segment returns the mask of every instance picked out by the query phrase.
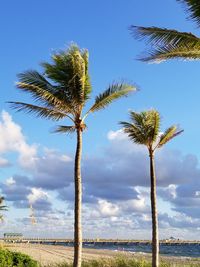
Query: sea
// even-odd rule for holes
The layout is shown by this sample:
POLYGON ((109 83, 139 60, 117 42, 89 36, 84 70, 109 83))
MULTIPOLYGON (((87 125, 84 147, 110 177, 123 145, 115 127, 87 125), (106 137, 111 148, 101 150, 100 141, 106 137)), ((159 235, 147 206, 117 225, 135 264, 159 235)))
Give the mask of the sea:
MULTIPOLYGON (((112 244, 104 242, 91 243, 87 242, 89 243, 83 243, 83 247, 87 248, 100 249, 105 249, 122 252, 139 253, 143 254, 144 253, 151 253, 151 244, 147 243, 129 242, 131 243, 117 243, 117 242, 112 244)), ((166 243, 161 243, 160 246, 160 254, 164 256, 188 257, 196 258, 200 258, 200 243, 170 243, 164 244, 166 243)), ((60 245, 71 246, 74 244, 70 243, 62 243, 58 242, 56 245, 60 245)), ((51 243, 53 244, 55 245, 55 243, 51 243)))

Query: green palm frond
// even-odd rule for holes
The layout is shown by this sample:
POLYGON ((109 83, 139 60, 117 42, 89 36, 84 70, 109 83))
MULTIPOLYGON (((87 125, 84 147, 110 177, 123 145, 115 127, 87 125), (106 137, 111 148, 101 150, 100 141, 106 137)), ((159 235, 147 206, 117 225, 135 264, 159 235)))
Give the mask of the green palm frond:
POLYGON ((24 111, 27 113, 34 114, 38 117, 40 117, 50 119, 57 121, 66 117, 68 115, 66 114, 56 110, 44 107, 36 106, 34 105, 21 102, 8 102, 12 108, 18 111, 24 111))
MULTIPOLYGON (((8 102, 13 109, 36 115, 37 117, 41 117, 58 121, 59 119, 69 118, 73 123, 76 129, 83 131, 86 127, 84 120, 90 112, 97 111, 105 107, 115 100, 123 96, 127 96, 132 91, 136 91, 135 87, 126 83, 119 83, 113 84, 103 93, 96 97, 94 104, 86 114, 82 118, 83 109, 87 101, 90 97, 92 89, 88 69, 89 55, 87 49, 81 49, 76 45, 72 44, 67 50, 58 52, 52 55, 52 63, 45 62, 41 64, 44 70, 42 75, 36 71, 32 70, 24 72, 18 75, 19 79, 17 86, 20 90, 29 93, 38 105, 19 102, 8 102)), ((72 132, 74 128, 61 126, 57 128, 56 132, 72 132)))
POLYGON ((200 42, 200 39, 196 36, 191 33, 184 32, 180 32, 172 29, 161 28, 155 27, 149 27, 131 26, 130 29, 131 33, 133 37, 140 40, 145 39, 151 44, 156 46, 157 45, 161 46, 166 45, 170 45, 175 46, 173 45, 179 46, 183 44, 188 44, 190 43, 192 45, 196 44, 200 42))
POLYGON ((91 86, 89 78, 88 69, 88 54, 87 50, 83 50, 79 49, 77 45, 73 45, 66 51, 62 51, 52 56, 53 64, 47 63, 42 63, 42 65, 48 78, 52 80, 57 84, 61 85, 64 89, 67 97, 73 100, 76 105, 79 106, 81 105, 84 106, 85 102, 89 97, 91 92, 91 86))
POLYGON ((174 125, 174 126, 169 127, 160 137, 160 139, 157 147, 161 148, 159 147, 161 147, 175 137, 183 132, 183 130, 179 130, 178 132, 177 127, 177 126, 174 125))
POLYGON ((61 95, 56 91, 58 91, 57 87, 56 87, 52 85, 46 80, 44 76, 40 75, 37 71, 27 71, 18 75, 20 81, 17 83, 17 87, 22 90, 26 92, 29 92, 34 99, 35 100, 40 102, 48 106, 55 106, 62 110, 66 112, 71 112, 72 110, 70 103, 66 102, 64 98, 58 97, 61 95))
POLYGON ((196 25, 200 26, 200 1, 198 0, 177 0, 177 1, 182 3, 186 6, 186 10, 189 11, 190 15, 189 14, 188 18, 193 20, 198 24, 196 25))
POLYGON ((137 127, 142 129, 146 132, 148 128, 151 123, 151 120, 150 111, 145 111, 139 112, 139 113, 134 111, 130 111, 130 118, 133 124, 137 127), (146 127, 146 131, 145 129, 146 127))
POLYGON ((138 128, 143 135, 143 140, 145 140, 144 143, 151 145, 157 140, 160 124, 160 113, 155 110, 150 110, 148 111, 144 111, 139 113, 132 111, 130 113, 131 120, 133 124, 138 128))
POLYGON ((89 61, 89 54, 87 50, 84 50, 82 54, 83 59, 85 63, 85 77, 84 92, 84 97, 85 101, 89 99, 90 97, 90 93, 91 95, 92 88, 89 75, 88 63, 89 61))
POLYGON ((120 123, 120 124, 123 128, 124 131, 133 142, 137 144, 147 144, 146 134, 145 136, 144 131, 140 130, 142 129, 138 127, 133 123, 130 123, 123 121, 121 122, 120 123))
POLYGON ((150 110, 148 111, 144 111, 139 113, 132 111, 130 112, 131 118, 131 123, 127 122, 120 122, 120 123, 123 127, 124 132, 125 132, 134 143, 144 145, 150 150, 148 151, 154 152, 156 149, 161 147, 169 141, 175 137, 183 132, 183 130, 178 131, 176 126, 173 126, 169 128, 159 137, 160 125, 160 115, 158 111, 154 110, 150 110))
POLYGON ((150 125, 152 125, 151 134, 151 138, 152 142, 156 142, 158 137, 160 126, 160 115, 158 111, 154 110, 152 110, 150 114, 151 116, 150 121, 150 125))
POLYGON ((146 112, 136 113, 138 112, 130 111, 130 118, 133 124, 137 126, 138 127, 144 126, 144 121, 146 112))
POLYGON ((125 83, 117 83, 113 84, 106 90, 102 93, 100 94, 96 97, 94 105, 92 106, 88 112, 94 112, 105 108, 114 101, 124 96, 125 97, 131 92, 136 91, 136 87, 125 83))
MULTIPOLYGON (((175 59, 173 58, 192 60, 200 59, 200 38, 192 33, 184 32, 180 32, 176 30, 156 27, 149 27, 131 26, 130 29, 132 35, 136 38, 140 40, 145 38, 151 46, 149 48, 149 52, 147 49, 147 54, 138 58, 140 60, 146 62, 161 62, 170 59, 175 59)), ((198 26, 200 26, 200 0, 176 0, 186 5, 190 15, 189 17, 197 22, 198 26)))
POLYGON ((71 134, 75 132, 76 130, 75 126, 60 126, 62 125, 58 126, 52 131, 55 133, 66 133, 71 134))
POLYGON ((54 86, 50 84, 50 82, 46 80, 44 76, 43 76, 38 72, 34 70, 30 70, 25 72, 24 72, 17 75, 21 83, 23 83, 35 86, 48 91, 52 93, 54 92, 54 86))
POLYGON ((189 46, 185 45, 178 47, 170 45, 166 45, 165 47, 158 47, 154 49, 148 53, 147 55, 139 57, 139 60, 146 62, 158 62, 158 63, 169 59, 180 58, 178 59, 196 60, 200 59, 200 43, 197 45, 193 46, 189 46))

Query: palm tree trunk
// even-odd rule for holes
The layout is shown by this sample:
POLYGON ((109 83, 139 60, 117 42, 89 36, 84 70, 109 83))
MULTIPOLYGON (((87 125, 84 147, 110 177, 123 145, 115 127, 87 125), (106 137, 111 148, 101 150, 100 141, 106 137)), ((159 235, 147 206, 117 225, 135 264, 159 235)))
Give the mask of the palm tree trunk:
POLYGON ((156 203, 156 180, 154 164, 154 155, 152 151, 151 150, 149 154, 150 158, 150 167, 151 185, 151 204, 152 222, 152 267, 158 267, 159 265, 159 246, 158 227, 157 206, 156 203))
POLYGON ((77 143, 75 159, 74 174, 75 193, 75 197, 74 218, 74 258, 73 267, 81 267, 82 255, 82 228, 81 219, 82 199, 82 191, 81 170, 81 166, 82 146, 82 131, 79 129, 77 129, 77 143))

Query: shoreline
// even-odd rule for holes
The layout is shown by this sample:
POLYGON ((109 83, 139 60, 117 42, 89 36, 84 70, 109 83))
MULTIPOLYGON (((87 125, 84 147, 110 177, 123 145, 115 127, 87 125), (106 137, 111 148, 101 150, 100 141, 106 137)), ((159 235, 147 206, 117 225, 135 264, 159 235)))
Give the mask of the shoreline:
MULTIPOLYGON (((18 244, 4 244, 4 247, 12 251, 20 252, 28 255, 37 261, 43 266, 50 264, 69 262, 73 260, 73 247, 64 246, 56 245, 31 244, 18 244)), ((136 259, 143 259, 150 260, 151 258, 151 253, 136 252, 132 252, 113 250, 105 249, 83 248, 83 260, 87 261, 96 259, 117 257, 119 256, 132 257, 136 259)), ((160 255, 160 259, 164 261, 169 263, 182 264, 194 264, 194 266, 200 266, 200 258, 186 257, 166 256, 160 255)))

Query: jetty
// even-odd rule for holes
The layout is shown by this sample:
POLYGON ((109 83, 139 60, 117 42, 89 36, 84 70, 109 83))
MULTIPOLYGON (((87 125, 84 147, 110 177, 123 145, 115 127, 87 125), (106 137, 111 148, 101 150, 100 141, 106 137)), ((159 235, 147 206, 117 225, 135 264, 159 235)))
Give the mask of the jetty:
MULTIPOLYGON (((52 245, 60 244, 64 244, 73 245, 73 239, 67 238, 50 238, 30 237, 31 238, 24 237, 20 235, 15 236, 13 235, 4 235, 4 238, 0 238, 0 240, 4 242, 15 243, 24 243, 45 244, 54 244, 52 245)), ((93 245, 97 244, 102 245, 108 244, 113 245, 118 245, 139 244, 151 244, 151 240, 144 240, 124 239, 102 239, 96 238, 98 239, 83 239, 83 244, 85 244, 89 245, 89 244, 93 245)), ((199 244, 200 246, 200 240, 190 240, 170 239, 165 239, 163 240, 159 240, 160 244, 177 244, 175 245, 184 244, 199 244)))

